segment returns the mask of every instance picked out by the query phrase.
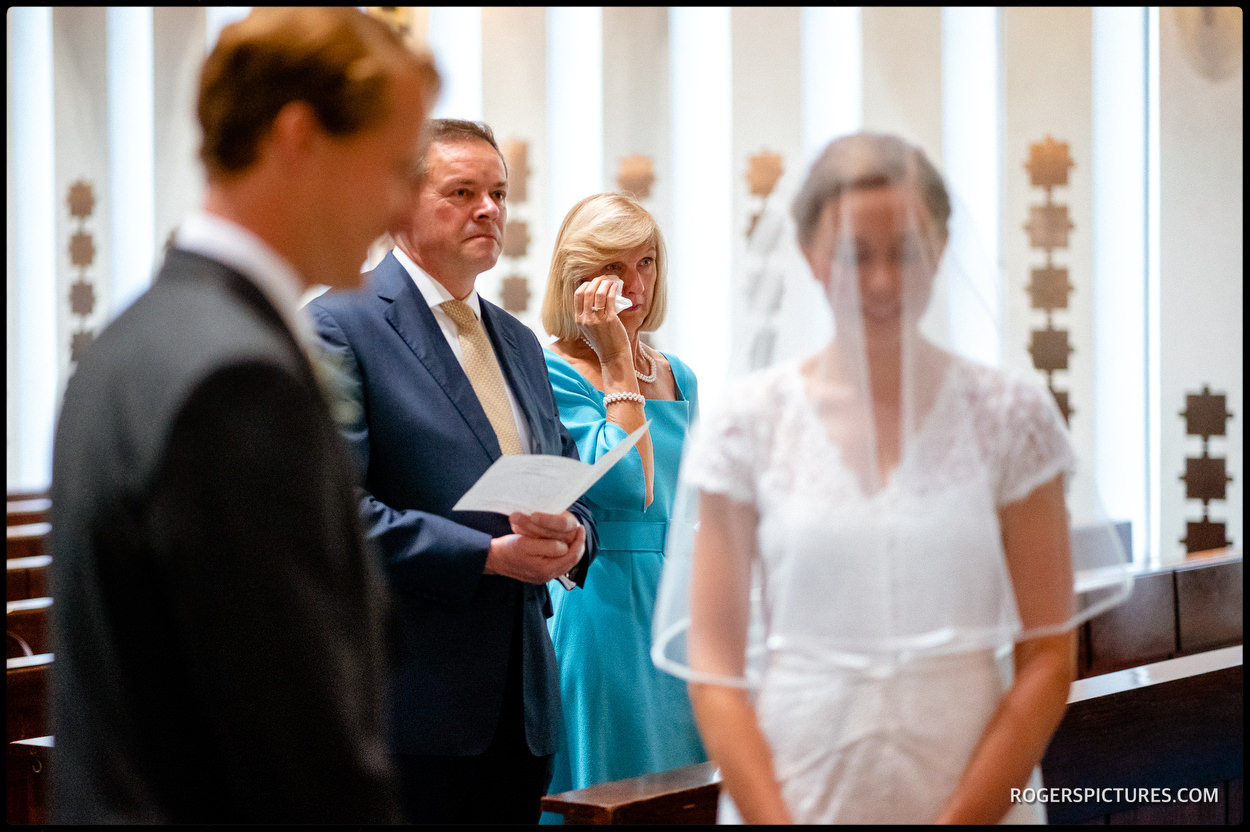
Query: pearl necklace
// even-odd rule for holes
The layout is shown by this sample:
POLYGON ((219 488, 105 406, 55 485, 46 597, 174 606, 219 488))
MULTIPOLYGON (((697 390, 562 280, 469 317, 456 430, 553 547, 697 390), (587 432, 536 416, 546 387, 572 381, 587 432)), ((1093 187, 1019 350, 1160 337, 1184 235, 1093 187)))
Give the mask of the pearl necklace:
MULTIPOLYGON (((639 349, 640 357, 648 362, 649 366, 648 374, 640 373, 636 367, 634 370, 635 376, 641 381, 645 383, 654 383, 657 377, 657 366, 655 361, 648 353, 645 344, 640 341, 638 345, 639 349)), ((598 351, 585 335, 581 335, 581 339, 598 357, 598 351)))

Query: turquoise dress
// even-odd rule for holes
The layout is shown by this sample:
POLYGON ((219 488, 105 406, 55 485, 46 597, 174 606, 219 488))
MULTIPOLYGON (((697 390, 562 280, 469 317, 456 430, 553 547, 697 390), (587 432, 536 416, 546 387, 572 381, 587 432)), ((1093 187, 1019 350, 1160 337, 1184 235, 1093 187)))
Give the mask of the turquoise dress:
MULTIPOLYGON (((645 492, 640 455, 632 450, 583 496, 594 514, 599 542, 598 555, 590 567, 584 587, 569 591, 556 582, 550 584, 555 614, 548 622, 559 663, 565 740, 555 755, 550 793, 681 767, 707 760, 694 720, 684 681, 656 669, 650 657, 651 624, 662 567, 667 523, 673 506, 684 440, 697 412, 697 380, 689 366, 665 352, 676 379, 679 401, 648 400, 645 405, 654 455, 653 503, 644 510, 645 492)), ((561 419, 575 440, 582 460, 592 464, 628 435, 625 430, 607 420, 602 400, 605 395, 561 357, 546 349, 547 367, 561 419)))

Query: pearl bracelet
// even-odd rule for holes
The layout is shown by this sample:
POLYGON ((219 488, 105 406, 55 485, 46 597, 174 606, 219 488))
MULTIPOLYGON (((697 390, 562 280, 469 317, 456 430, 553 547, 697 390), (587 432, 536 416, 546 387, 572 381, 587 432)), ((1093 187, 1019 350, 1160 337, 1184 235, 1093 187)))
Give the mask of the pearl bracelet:
POLYGON ((633 401, 645 406, 646 399, 640 393, 626 392, 618 392, 604 396, 603 402, 605 410, 609 404, 621 401, 633 401))

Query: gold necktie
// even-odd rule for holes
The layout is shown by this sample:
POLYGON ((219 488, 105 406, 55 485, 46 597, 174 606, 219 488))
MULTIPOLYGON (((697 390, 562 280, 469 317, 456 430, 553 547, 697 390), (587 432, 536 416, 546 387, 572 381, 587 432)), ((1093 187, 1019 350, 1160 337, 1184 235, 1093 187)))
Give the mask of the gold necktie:
POLYGON ((449 300, 440 305, 457 326, 463 367, 479 400, 497 436, 503 454, 522 454, 521 445, 503 375, 488 336, 471 308, 459 300, 449 300))

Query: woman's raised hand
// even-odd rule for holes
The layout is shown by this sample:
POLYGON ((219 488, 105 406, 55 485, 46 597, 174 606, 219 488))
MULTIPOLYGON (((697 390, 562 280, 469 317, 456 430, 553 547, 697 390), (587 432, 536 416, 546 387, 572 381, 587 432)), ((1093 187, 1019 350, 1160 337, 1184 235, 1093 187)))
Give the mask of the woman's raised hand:
POLYGON ((608 274, 602 274, 587 279, 578 286, 574 295, 575 320, 579 325, 585 338, 602 362, 608 361, 620 351, 628 352, 630 348, 628 333, 619 317, 622 283, 621 278, 608 274))

